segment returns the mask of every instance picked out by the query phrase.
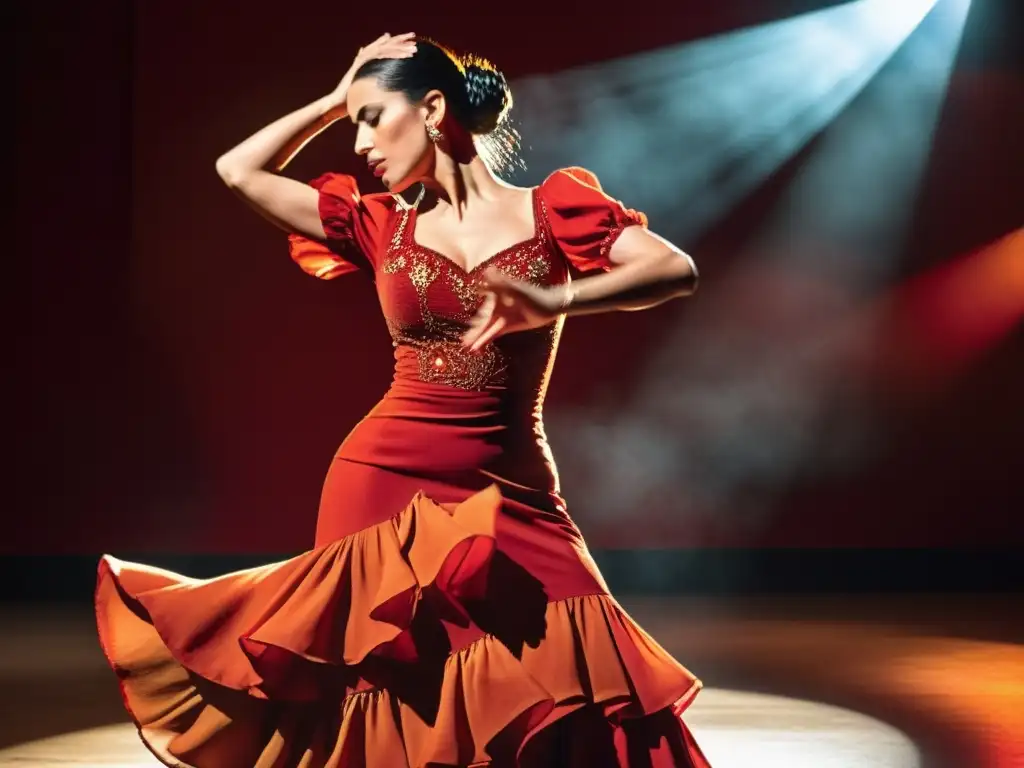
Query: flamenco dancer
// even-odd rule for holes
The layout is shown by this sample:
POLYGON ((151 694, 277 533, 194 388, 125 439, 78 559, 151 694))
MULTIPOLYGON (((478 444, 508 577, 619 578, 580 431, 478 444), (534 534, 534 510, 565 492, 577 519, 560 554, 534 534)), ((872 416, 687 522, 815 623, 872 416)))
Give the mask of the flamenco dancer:
POLYGON ((362 270, 373 279, 394 347, 395 374, 388 392, 340 445, 324 482, 313 549, 290 559, 203 581, 105 555, 99 564, 96 610, 100 640, 143 741, 164 765, 204 768, 402 768, 508 766, 527 768, 709 768, 681 716, 702 685, 648 635, 616 603, 566 509, 542 421, 542 403, 566 315, 644 308, 693 293, 698 278, 691 258, 646 229, 646 217, 604 194, 594 174, 579 168, 558 169, 536 188, 512 187, 495 177, 484 150, 500 131, 512 100, 504 77, 485 60, 458 56, 436 43, 405 34, 381 37, 361 50, 334 91, 265 127, 222 156, 215 166, 228 188, 289 234, 290 255, 305 272, 324 280, 362 270), (278 174, 296 152, 326 126, 347 116, 356 126, 355 148, 388 191, 362 195, 351 176, 329 173, 306 185, 278 174))

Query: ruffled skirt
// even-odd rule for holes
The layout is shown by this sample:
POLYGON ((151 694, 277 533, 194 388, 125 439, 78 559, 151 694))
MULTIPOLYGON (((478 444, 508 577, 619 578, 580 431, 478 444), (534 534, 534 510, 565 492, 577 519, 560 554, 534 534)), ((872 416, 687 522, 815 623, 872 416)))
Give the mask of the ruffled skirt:
POLYGON ((118 677, 124 703, 147 746, 164 765, 204 768, 407 768, 493 766, 596 768, 706 768, 707 763, 679 716, 700 689, 700 682, 636 625, 607 592, 581 595, 545 603, 523 627, 507 617, 518 614, 486 599, 488 582, 501 578, 503 554, 496 548, 494 531, 502 502, 493 487, 452 508, 419 494, 395 517, 287 560, 202 581, 106 556, 100 561, 95 604, 102 650, 118 677))

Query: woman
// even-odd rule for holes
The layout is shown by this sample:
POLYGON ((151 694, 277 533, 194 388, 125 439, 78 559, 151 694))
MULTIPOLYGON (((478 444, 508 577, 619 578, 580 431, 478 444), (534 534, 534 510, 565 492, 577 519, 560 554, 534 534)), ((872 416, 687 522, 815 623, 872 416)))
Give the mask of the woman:
POLYGON ((229 188, 290 234, 291 255, 305 271, 326 280, 360 269, 373 276, 395 349, 395 379, 387 394, 342 443, 324 483, 314 549, 290 560, 203 581, 104 557, 96 590, 100 639, 143 740, 166 765, 219 766, 707 766, 679 716, 701 684, 640 629, 613 600, 563 502, 541 419, 541 405, 564 316, 649 306, 693 292, 697 277, 690 259, 645 229, 646 218, 604 195, 592 174, 580 169, 559 170, 534 190, 511 187, 494 177, 478 150, 501 123, 512 101, 503 77, 483 60, 462 60, 435 44, 406 35, 382 37, 362 49, 335 91, 263 129, 218 159, 217 170, 229 188), (276 174, 308 139, 346 114, 357 126, 356 149, 390 193, 361 195, 350 177, 330 173, 307 185, 276 174), (569 266, 603 273, 569 282, 569 266), (399 195, 419 182, 419 196, 411 206, 399 195))

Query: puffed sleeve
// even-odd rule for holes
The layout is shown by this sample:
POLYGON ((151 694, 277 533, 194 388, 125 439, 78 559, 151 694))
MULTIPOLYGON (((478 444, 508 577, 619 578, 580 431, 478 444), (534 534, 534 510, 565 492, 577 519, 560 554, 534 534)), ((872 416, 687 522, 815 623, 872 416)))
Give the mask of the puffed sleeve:
POLYGON ((612 269, 609 253, 613 244, 627 226, 647 226, 647 217, 643 213, 627 208, 621 203, 604 193, 595 174, 582 168, 570 167, 553 172, 540 186, 540 195, 545 205, 552 234, 561 250, 573 266, 582 271, 597 269, 612 269))
POLYGON ((291 257, 305 272, 321 279, 332 279, 359 269, 373 272, 379 260, 381 235, 391 209, 389 195, 361 195, 354 179, 345 174, 327 173, 309 183, 319 191, 319 213, 326 236, 324 242, 293 233, 289 235, 289 249, 291 257))

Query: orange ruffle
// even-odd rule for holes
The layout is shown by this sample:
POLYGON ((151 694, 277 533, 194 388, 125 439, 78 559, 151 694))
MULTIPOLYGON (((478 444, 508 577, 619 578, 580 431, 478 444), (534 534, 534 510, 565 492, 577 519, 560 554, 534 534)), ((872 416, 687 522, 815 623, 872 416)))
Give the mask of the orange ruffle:
MULTIPOLYGON (((494 526, 502 498, 493 486, 449 511, 421 494, 397 517, 292 559, 207 580, 194 580, 173 573, 103 557, 96 592, 97 621, 104 652, 119 677, 124 701, 148 747, 170 766, 291 766, 420 768, 514 763, 540 731, 579 709, 597 706, 612 727, 671 708, 678 715, 689 703, 701 685, 649 637, 605 593, 548 603, 542 642, 513 651, 491 634, 449 654, 437 668, 427 705, 366 672, 383 666, 420 671, 415 619, 439 598, 463 618, 494 552, 494 526)), ((405 689, 414 692, 424 687, 420 681, 405 689)))

